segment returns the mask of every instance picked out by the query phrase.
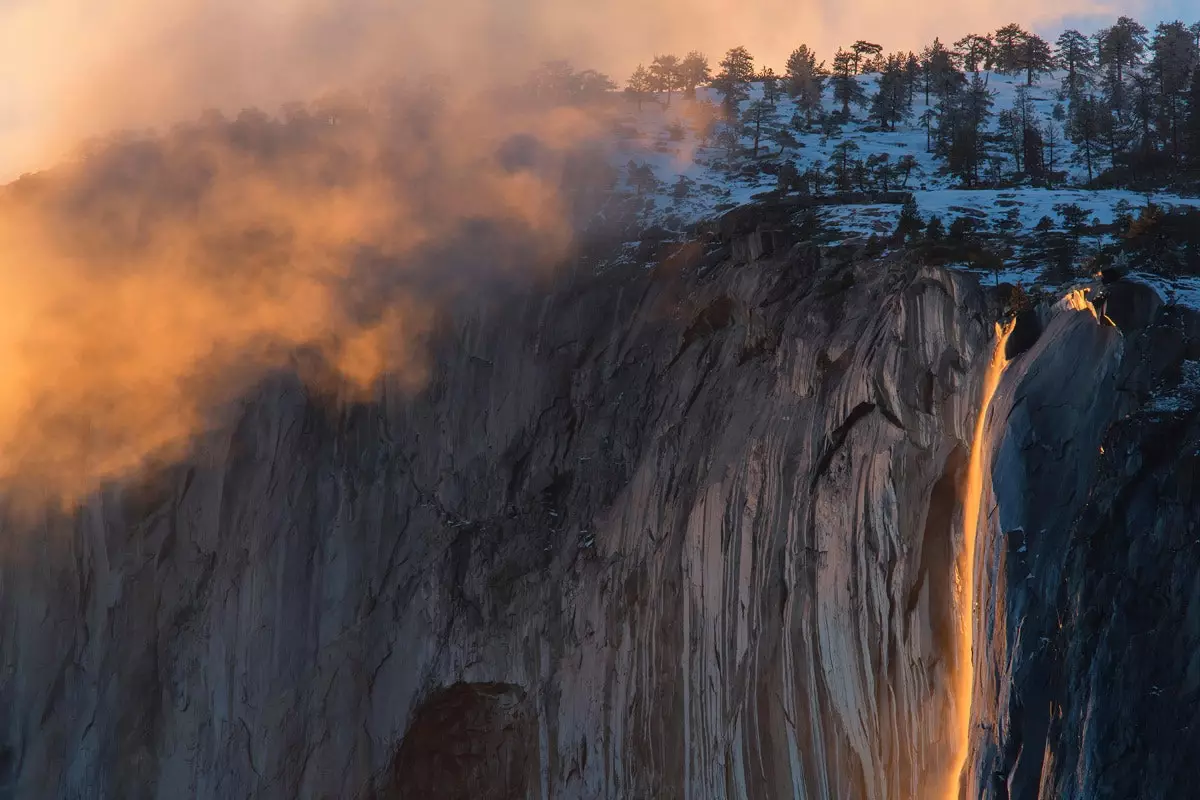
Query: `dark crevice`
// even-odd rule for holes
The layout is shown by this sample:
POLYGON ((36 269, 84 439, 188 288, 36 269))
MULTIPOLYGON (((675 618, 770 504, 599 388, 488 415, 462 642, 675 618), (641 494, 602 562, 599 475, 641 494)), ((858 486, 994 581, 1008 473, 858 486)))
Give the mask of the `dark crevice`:
POLYGON ((826 473, 835 454, 843 446, 848 435, 855 425, 878 407, 872 402, 863 402, 854 407, 845 420, 833 431, 829 435, 826 446, 817 462, 811 482, 811 488, 815 488, 821 477, 826 473))

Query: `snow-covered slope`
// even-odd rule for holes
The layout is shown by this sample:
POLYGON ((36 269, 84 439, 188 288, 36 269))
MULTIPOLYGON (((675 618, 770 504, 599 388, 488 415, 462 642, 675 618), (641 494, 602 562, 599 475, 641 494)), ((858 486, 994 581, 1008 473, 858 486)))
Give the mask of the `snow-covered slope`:
MULTIPOLYGON (((918 164, 904 188, 913 191, 924 216, 940 215, 947 223, 962 212, 996 221, 1017 207, 1023 226, 1033 227, 1044 215, 1058 223, 1055 206, 1074 202, 1103 223, 1112 222, 1115 207, 1123 201, 1136 208, 1145 204, 1147 196, 1127 191, 1097 191, 1078 188, 1086 180, 1086 169, 1072 162, 1073 147, 1063 135, 1054 157, 1055 169, 1067 172, 1067 185, 1054 189, 1031 188, 964 190, 944 170, 944 162, 927 149, 927 134, 918 121, 927 107, 919 92, 910 117, 893 132, 879 130, 862 108, 852 107, 852 120, 833 135, 793 131, 799 145, 782 149, 764 140, 757 160, 746 156, 730 159, 726 150, 703 138, 701 120, 719 106, 720 96, 712 89, 700 89, 695 102, 676 96, 669 108, 653 100, 644 102, 640 111, 630 102, 613 155, 614 166, 623 167, 631 161, 649 166, 659 182, 650 216, 659 221, 672 217, 685 222, 706 218, 776 187, 776 176, 753 169, 753 165, 792 163, 802 171, 815 164, 830 165, 836 146, 847 140, 857 144, 856 158, 865 160, 875 154, 887 154, 894 163, 907 154, 918 164), (681 177, 690 182, 686 196, 678 199, 673 192, 681 177)), ((826 218, 843 226, 849 234, 867 234, 895 221, 899 208, 855 206, 825 209, 826 218)), ((1054 125, 1062 134, 1062 123, 1053 119, 1062 75, 1051 73, 1028 89, 1043 125, 1054 125)), ((1013 106, 1023 78, 983 72, 983 76, 995 97, 990 128, 996 130, 998 113, 1013 106)), ((777 102, 777 120, 785 126, 796 112, 796 105, 785 95, 777 102)), ((1160 194, 1153 200, 1161 205, 1200 204, 1200 200, 1160 194)), ((876 75, 859 77, 868 96, 875 91, 876 75)), ((756 84, 741 109, 762 98, 762 84, 756 84)), ((823 100, 827 112, 840 109, 827 88, 823 100)), ((999 151, 989 154, 1006 161, 1005 172, 1012 171, 1012 155, 999 151)), ((748 151, 754 142, 743 135, 742 146, 748 151)))

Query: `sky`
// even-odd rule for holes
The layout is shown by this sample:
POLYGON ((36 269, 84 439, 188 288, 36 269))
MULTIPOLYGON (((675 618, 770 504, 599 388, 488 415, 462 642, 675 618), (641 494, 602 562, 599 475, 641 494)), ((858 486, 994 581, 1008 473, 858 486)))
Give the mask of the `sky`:
POLYGON ((45 493, 67 504, 146 467, 183 458, 262 377, 294 368, 293 353, 320 355, 305 381, 371 396, 382 379, 404 392, 421 386, 438 309, 489 281, 530 280, 561 263, 569 249, 571 218, 562 191, 568 164, 610 128, 585 108, 525 106, 491 88, 523 76, 540 61, 562 58, 621 77, 657 53, 705 50, 715 62, 727 48, 742 44, 778 71, 788 51, 805 42, 827 58, 836 47, 865 37, 893 49, 918 49, 937 35, 948 41, 1015 21, 1051 36, 1067 16, 1086 32, 1125 11, 1150 24, 1171 11, 1167 6, 1114 7, 1098 0, 989 0, 898 3, 888 0, 442 0, 0 0, 0 180, 58 165, 55 180, 31 181, 0 197, 0 493, 24 497, 45 493), (250 105, 266 109, 385 79, 438 74, 436 102, 418 85, 391 94, 395 114, 355 117, 335 127, 299 114, 288 126, 215 124, 208 115, 162 144, 132 142, 69 159, 86 137, 170 126, 218 108, 231 117, 250 105), (533 139, 536 158, 517 164, 496 155, 533 139))
POLYGON ((745 44, 764 62, 780 68, 788 51, 803 41, 828 57, 837 46, 862 37, 879 42, 887 49, 917 49, 936 35, 951 40, 966 32, 989 30, 1012 20, 1049 35, 1069 25, 1090 31, 1126 12, 1148 23, 1188 14, 1189 0, 987 0, 896 3, 891 0, 756 0, 610 0, 604 4, 586 0, 260 0, 250 3, 227 0, 0 0, 0 181, 59 159, 80 138, 114 129, 149 127, 192 116, 207 107, 272 106, 388 70, 411 71, 414 62, 450 64, 479 55, 488 72, 523 68, 530 59, 568 56, 580 66, 596 66, 618 76, 659 52, 702 50, 715 57, 734 44, 745 44))

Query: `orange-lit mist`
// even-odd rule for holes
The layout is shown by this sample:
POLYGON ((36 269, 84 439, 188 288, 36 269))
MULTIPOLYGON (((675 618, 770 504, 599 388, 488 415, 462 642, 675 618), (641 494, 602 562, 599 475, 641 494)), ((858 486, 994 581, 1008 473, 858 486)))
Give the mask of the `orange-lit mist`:
POLYGON ((384 372, 406 386, 420 385, 424 368, 421 342, 444 295, 508 273, 529 274, 563 256, 569 235, 560 180, 560 152, 591 136, 591 120, 576 108, 493 108, 487 99, 463 94, 426 107, 426 94, 403 101, 398 110, 367 112, 351 100, 292 109, 285 120, 249 113, 230 121, 210 117, 179 127, 168 136, 122 141, 0 191, 0 365, 0 488, 16 486, 67 501, 135 471, 148 460, 179 459, 193 436, 220 422, 215 417, 272 370, 288 369, 297 350, 318 353, 346 389, 369 389, 384 372), (512 136, 537 132, 536 164, 505 165, 497 154, 512 136))
POLYGON ((985 444, 986 423, 991 403, 1007 363, 1005 352, 1006 343, 1015 325, 1015 321, 1003 326, 995 325, 995 344, 984 379, 971 448, 964 499, 963 522, 963 546, 955 565, 957 612, 957 626, 956 647, 952 680, 952 713, 950 734, 953 756, 945 787, 938 795, 946 800, 959 800, 964 769, 969 754, 970 720, 972 709, 974 674, 973 655, 975 622, 975 553, 984 492, 985 444))
POLYGON ((944 42, 1013 22, 1051 32, 1068 16, 1115 16, 1119 5, 1107 0, 1067 0, 1053 5, 1026 0, 937 1, 916 4, 874 0, 843 3, 832 0, 758 0, 750 4, 716 0, 257 0, 5 0, 0 3, 0 180, 46 164, 82 137, 112 129, 167 124, 211 106, 234 111, 251 104, 269 107, 392 72, 412 74, 422 70, 472 76, 475 81, 519 73, 540 59, 562 58, 624 78, 637 62, 647 62, 657 53, 700 49, 715 63, 730 46, 746 45, 760 62, 781 71, 788 52, 805 42, 829 62, 836 48, 866 37, 890 49, 919 49, 938 35, 944 42))
POLYGON ((622 81, 631 66, 660 52, 701 49, 716 63, 725 49, 743 43, 779 71, 788 51, 804 41, 828 56, 839 45, 866 36, 893 48, 917 48, 937 34, 946 39, 1016 20, 1030 26, 1104 8, 1094 0, 1071 0, 1052 9, 1031 1, 897 5, 879 0, 856 3, 702 0, 259 0, 0 0, 0 180, 62 164, 0 194, 0 487, 18 477, 58 495, 71 498, 157 458, 177 458, 215 413, 300 349, 316 349, 351 385, 367 386, 384 371, 418 384, 423 370, 421 343, 440 300, 422 288, 431 273, 443 281, 552 261, 566 252, 571 226, 556 170, 564 152, 597 134, 597 120, 575 109, 515 109, 493 87, 517 81, 540 61, 566 57, 578 68, 598 67, 622 81), (353 91, 369 95, 404 77, 408 101, 364 125, 351 121, 321 128, 240 112, 353 91), (537 169, 502 169, 494 156, 507 137, 534 132, 545 150, 537 169), (86 138, 125 130, 126 144, 116 149, 79 146, 86 138), (516 232, 499 247, 479 239, 480 226, 516 232), (378 267, 361 269, 363 248, 378 267), (218 112, 237 122, 215 124, 218 112))

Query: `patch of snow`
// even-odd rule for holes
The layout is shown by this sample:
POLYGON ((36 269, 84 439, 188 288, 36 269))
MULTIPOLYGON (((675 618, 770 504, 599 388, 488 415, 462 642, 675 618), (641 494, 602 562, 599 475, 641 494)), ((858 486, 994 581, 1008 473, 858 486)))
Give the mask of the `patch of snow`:
POLYGON ((1175 304, 1198 310, 1200 310, 1200 278, 1192 277, 1182 277, 1172 278, 1150 273, 1136 272, 1128 275, 1127 279, 1142 283, 1149 286, 1157 291, 1167 304, 1175 304))
POLYGON ((1189 410, 1196 407, 1196 402, 1200 392, 1200 361, 1194 360, 1187 360, 1182 363, 1181 368, 1182 373, 1180 383, 1169 391, 1154 397, 1148 405, 1146 409, 1152 413, 1170 413, 1189 410))

